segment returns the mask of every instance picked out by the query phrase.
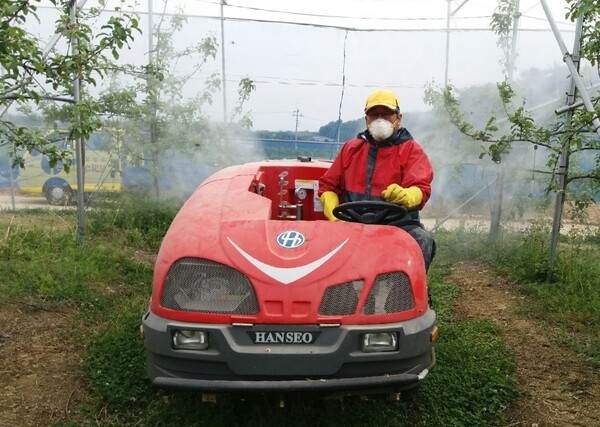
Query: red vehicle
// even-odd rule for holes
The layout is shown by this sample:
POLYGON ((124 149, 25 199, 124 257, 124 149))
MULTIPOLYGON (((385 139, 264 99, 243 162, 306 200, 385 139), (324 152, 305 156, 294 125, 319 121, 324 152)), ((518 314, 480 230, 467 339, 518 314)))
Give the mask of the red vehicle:
POLYGON ((203 182, 181 208, 165 236, 156 261, 150 307, 143 317, 142 330, 147 357, 148 374, 154 385, 165 388, 196 389, 208 394, 227 392, 308 392, 322 395, 379 394, 398 397, 399 393, 419 387, 435 363, 433 343, 437 336, 436 315, 429 306, 425 267, 420 248, 408 233, 389 223, 398 223, 407 214, 403 207, 382 202, 342 203, 334 212, 345 221, 331 222, 325 219, 317 194, 319 177, 330 167, 330 162, 312 161, 308 158, 295 161, 265 161, 229 167, 214 174, 203 182))

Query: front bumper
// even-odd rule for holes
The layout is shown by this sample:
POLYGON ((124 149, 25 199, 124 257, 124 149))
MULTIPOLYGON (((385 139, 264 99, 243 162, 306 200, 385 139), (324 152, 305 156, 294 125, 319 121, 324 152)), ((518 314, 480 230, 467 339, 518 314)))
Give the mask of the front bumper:
POLYGON ((431 333, 435 326, 435 313, 429 309, 423 316, 413 320, 390 324, 329 326, 325 327, 314 325, 223 325, 192 323, 167 320, 148 312, 143 318, 144 344, 146 348, 148 374, 154 385, 159 387, 193 389, 209 392, 308 392, 321 393, 398 392, 416 387, 424 380, 435 363, 435 355, 431 339, 431 333), (249 337, 248 331, 318 331, 318 339, 310 345, 254 344, 249 337), (203 351, 175 350, 171 347, 172 329, 200 329, 208 332, 210 337, 209 349, 203 351), (398 335, 399 349, 392 352, 364 352, 361 348, 361 336, 367 332, 382 332, 396 331, 398 335))
POLYGON ((298 380, 273 380, 269 381, 261 380, 212 380, 166 377, 154 377, 153 384, 157 387, 202 390, 208 392, 239 392, 247 391, 270 392, 296 392, 327 393, 343 391, 350 394, 354 391, 387 392, 398 392, 416 387, 426 378, 430 370, 435 364, 435 353, 432 348, 429 367, 417 374, 398 374, 350 378, 310 379, 298 380))

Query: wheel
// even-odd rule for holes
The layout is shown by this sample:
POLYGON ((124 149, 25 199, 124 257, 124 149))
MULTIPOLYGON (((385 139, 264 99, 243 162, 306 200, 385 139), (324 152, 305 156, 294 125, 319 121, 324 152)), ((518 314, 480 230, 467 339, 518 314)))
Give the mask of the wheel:
POLYGON ((339 219, 349 222, 356 222, 366 224, 374 224, 387 225, 393 223, 397 223, 407 217, 408 213, 407 209, 402 206, 382 201, 357 201, 344 203, 339 205, 333 209, 333 214, 339 219))
POLYGON ((52 184, 45 189, 45 196, 49 204, 54 205, 61 205, 65 206, 69 204, 73 196, 73 192, 69 185, 65 183, 66 184, 52 184))

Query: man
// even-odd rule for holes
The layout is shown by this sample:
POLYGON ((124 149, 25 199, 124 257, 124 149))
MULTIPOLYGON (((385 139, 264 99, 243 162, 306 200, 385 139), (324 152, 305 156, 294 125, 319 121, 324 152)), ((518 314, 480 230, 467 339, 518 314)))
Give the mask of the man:
POLYGON ((430 197, 433 177, 433 169, 428 157, 422 148, 413 138, 407 129, 401 127, 402 116, 398 99, 394 92, 387 90, 377 90, 368 96, 365 107, 366 123, 367 129, 355 138, 346 142, 329 169, 319 180, 319 193, 325 216, 332 221, 338 220, 331 211, 340 203, 340 196, 346 202, 368 200, 382 200, 404 206, 414 221, 412 225, 402 226, 418 243, 423 253, 427 270, 435 254, 435 242, 431 235, 423 229, 420 223, 418 211, 422 209, 430 197))

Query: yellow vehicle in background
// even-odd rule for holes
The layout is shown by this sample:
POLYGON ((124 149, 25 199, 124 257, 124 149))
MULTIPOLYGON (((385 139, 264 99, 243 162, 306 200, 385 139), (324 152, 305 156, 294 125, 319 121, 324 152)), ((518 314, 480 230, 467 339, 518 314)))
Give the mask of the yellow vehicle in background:
MULTIPOLYGON (((44 195, 50 205, 67 205, 74 201, 77 189, 77 163, 76 159, 74 141, 71 141, 67 132, 55 131, 47 138, 64 149, 71 150, 73 162, 67 174, 61 162, 56 163, 54 167, 50 167, 49 157, 37 151, 24 154, 25 166, 20 172, 16 183, 22 193, 44 195)), ((93 134, 85 144, 84 183, 84 194, 89 195, 97 193, 118 192, 122 189, 120 165, 118 150, 111 150, 110 135, 105 133, 93 134)))

